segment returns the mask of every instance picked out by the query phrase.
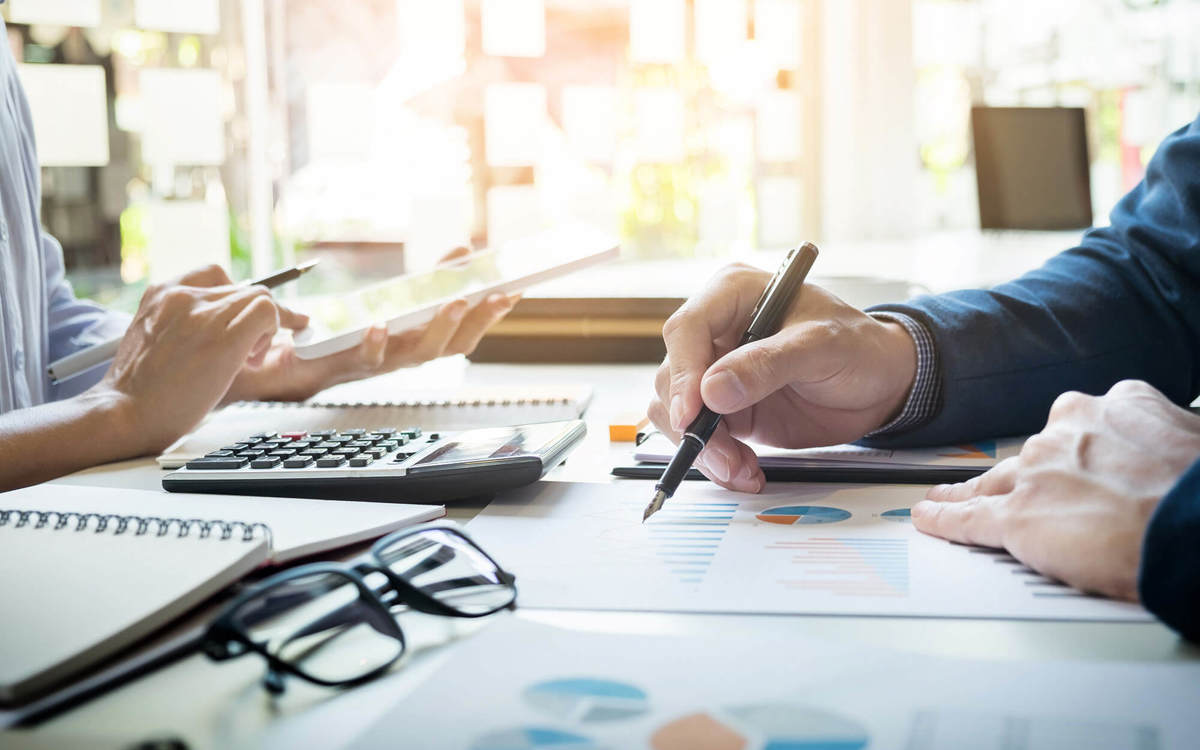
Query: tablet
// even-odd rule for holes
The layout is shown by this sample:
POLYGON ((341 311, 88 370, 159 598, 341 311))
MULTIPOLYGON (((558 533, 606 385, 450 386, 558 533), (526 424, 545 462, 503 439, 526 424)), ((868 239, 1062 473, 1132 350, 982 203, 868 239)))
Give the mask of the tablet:
POLYGON ((428 323, 443 305, 457 298, 465 298, 473 305, 495 293, 513 294, 537 284, 614 259, 619 255, 619 244, 612 235, 588 229, 560 228, 507 244, 497 249, 476 252, 459 263, 439 267, 427 272, 400 276, 344 294, 306 298, 294 307, 310 316, 310 325, 294 336, 295 355, 303 359, 317 358, 356 346, 363 340, 366 330, 375 322, 386 324, 389 333, 398 333, 428 323))

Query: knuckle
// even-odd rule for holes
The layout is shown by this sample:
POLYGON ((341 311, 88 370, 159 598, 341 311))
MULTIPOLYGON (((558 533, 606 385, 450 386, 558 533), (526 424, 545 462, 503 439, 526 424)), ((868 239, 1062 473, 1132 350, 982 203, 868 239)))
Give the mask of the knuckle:
POLYGON ((1138 397, 1150 395, 1155 395, 1159 392, 1143 380, 1126 379, 1115 383, 1110 389, 1107 394, 1108 396, 1119 397, 1138 397))
POLYGON ((695 324, 696 314, 685 303, 667 318, 663 326, 663 330, 664 338, 668 339, 676 333, 695 324))
POLYGON ((1022 447, 1019 454, 1023 465, 1037 464, 1056 451, 1058 444, 1057 438, 1044 431, 1028 438, 1022 447))
POLYGON ((1054 401, 1051 407, 1050 414, 1050 419, 1055 419, 1070 416, 1078 413, 1084 409, 1092 397, 1078 391, 1066 391, 1059 395, 1054 401))
POLYGON ((186 309, 190 307, 192 298, 191 294, 181 287, 175 286, 162 289, 158 294, 157 299, 164 310, 171 312, 177 312, 186 309))

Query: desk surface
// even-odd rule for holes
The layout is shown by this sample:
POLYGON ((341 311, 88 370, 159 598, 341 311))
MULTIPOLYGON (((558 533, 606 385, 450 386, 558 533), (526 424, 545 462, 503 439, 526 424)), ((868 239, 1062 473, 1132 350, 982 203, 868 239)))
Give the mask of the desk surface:
MULTIPOLYGON (((192 748, 275 747, 343 747, 438 666, 453 646, 419 649, 403 667, 388 677, 349 691, 327 691, 292 680, 284 697, 271 701, 259 685, 264 665, 251 657, 217 665, 200 656, 189 657, 58 717, 23 737, 0 736, 0 745, 18 747, 122 747, 150 737, 178 736, 192 748)), ((1200 651, 1182 642, 1165 627, 1151 623, 1128 624, 861 617, 775 616, 542 611, 518 612, 518 616, 565 627, 643 633, 694 633, 719 631, 731 638, 800 633, 834 640, 891 647, 904 643, 918 652, 986 659, 1049 659, 1149 662, 1200 658, 1200 651)), ((654 368, 646 365, 468 365, 459 358, 337 389, 343 396, 369 392, 377 399, 410 383, 548 383, 587 382, 595 387, 596 397, 587 416, 590 434, 553 479, 608 482, 610 466, 627 459, 629 444, 610 445, 606 428, 611 417, 643 406, 650 393, 654 368)), ((94 468, 57 481, 73 484, 158 489, 162 474, 151 459, 143 459, 94 468)), ((415 643, 444 644, 480 625, 423 618, 404 625, 415 643)), ((469 520, 480 507, 451 506, 447 511, 450 518, 469 520)))

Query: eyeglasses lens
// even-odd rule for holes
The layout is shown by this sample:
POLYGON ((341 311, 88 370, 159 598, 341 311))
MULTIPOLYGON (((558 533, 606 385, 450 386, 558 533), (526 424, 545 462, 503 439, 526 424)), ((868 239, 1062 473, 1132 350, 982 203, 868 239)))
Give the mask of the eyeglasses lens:
POLYGON ((515 598, 515 586, 503 579, 496 565, 463 536, 448 530, 433 529, 400 538, 379 552, 379 557, 390 570, 423 592, 464 615, 475 616, 494 612, 509 606, 515 598))
POLYGON ((359 589, 349 577, 336 573, 316 573, 273 586, 241 606, 234 615, 235 620, 255 642, 264 646, 270 654, 313 678, 335 683, 354 680, 394 661, 403 651, 404 643, 395 636, 396 626, 389 616, 362 599, 359 589))

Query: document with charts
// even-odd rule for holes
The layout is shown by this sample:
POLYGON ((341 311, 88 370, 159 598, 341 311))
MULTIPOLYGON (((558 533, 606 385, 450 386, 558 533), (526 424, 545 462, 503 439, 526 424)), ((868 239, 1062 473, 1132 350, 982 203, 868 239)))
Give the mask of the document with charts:
POLYGON ((908 509, 925 494, 922 487, 890 485, 769 484, 761 495, 736 494, 708 484, 686 483, 658 514, 644 524, 640 523, 652 484, 620 481, 609 484, 546 482, 497 498, 468 526, 474 537, 518 578, 519 602, 523 607, 698 612, 777 613, 1139 621, 1151 619, 1141 606, 1086 595, 1040 576, 1001 551, 956 545, 921 534, 912 527, 908 509))
POLYGON ((898 640, 889 647, 812 637, 781 624, 758 621, 754 628, 727 619, 719 629, 612 633, 554 628, 512 617, 493 624, 455 648, 436 673, 412 692, 405 691, 368 731, 350 745, 354 750, 393 749, 402 737, 406 747, 488 750, 607 750, 633 748, 659 750, 1179 750, 1195 747, 1200 731, 1200 666, 1194 662, 1166 663, 998 658, 971 660, 928 653, 928 645, 898 640))

